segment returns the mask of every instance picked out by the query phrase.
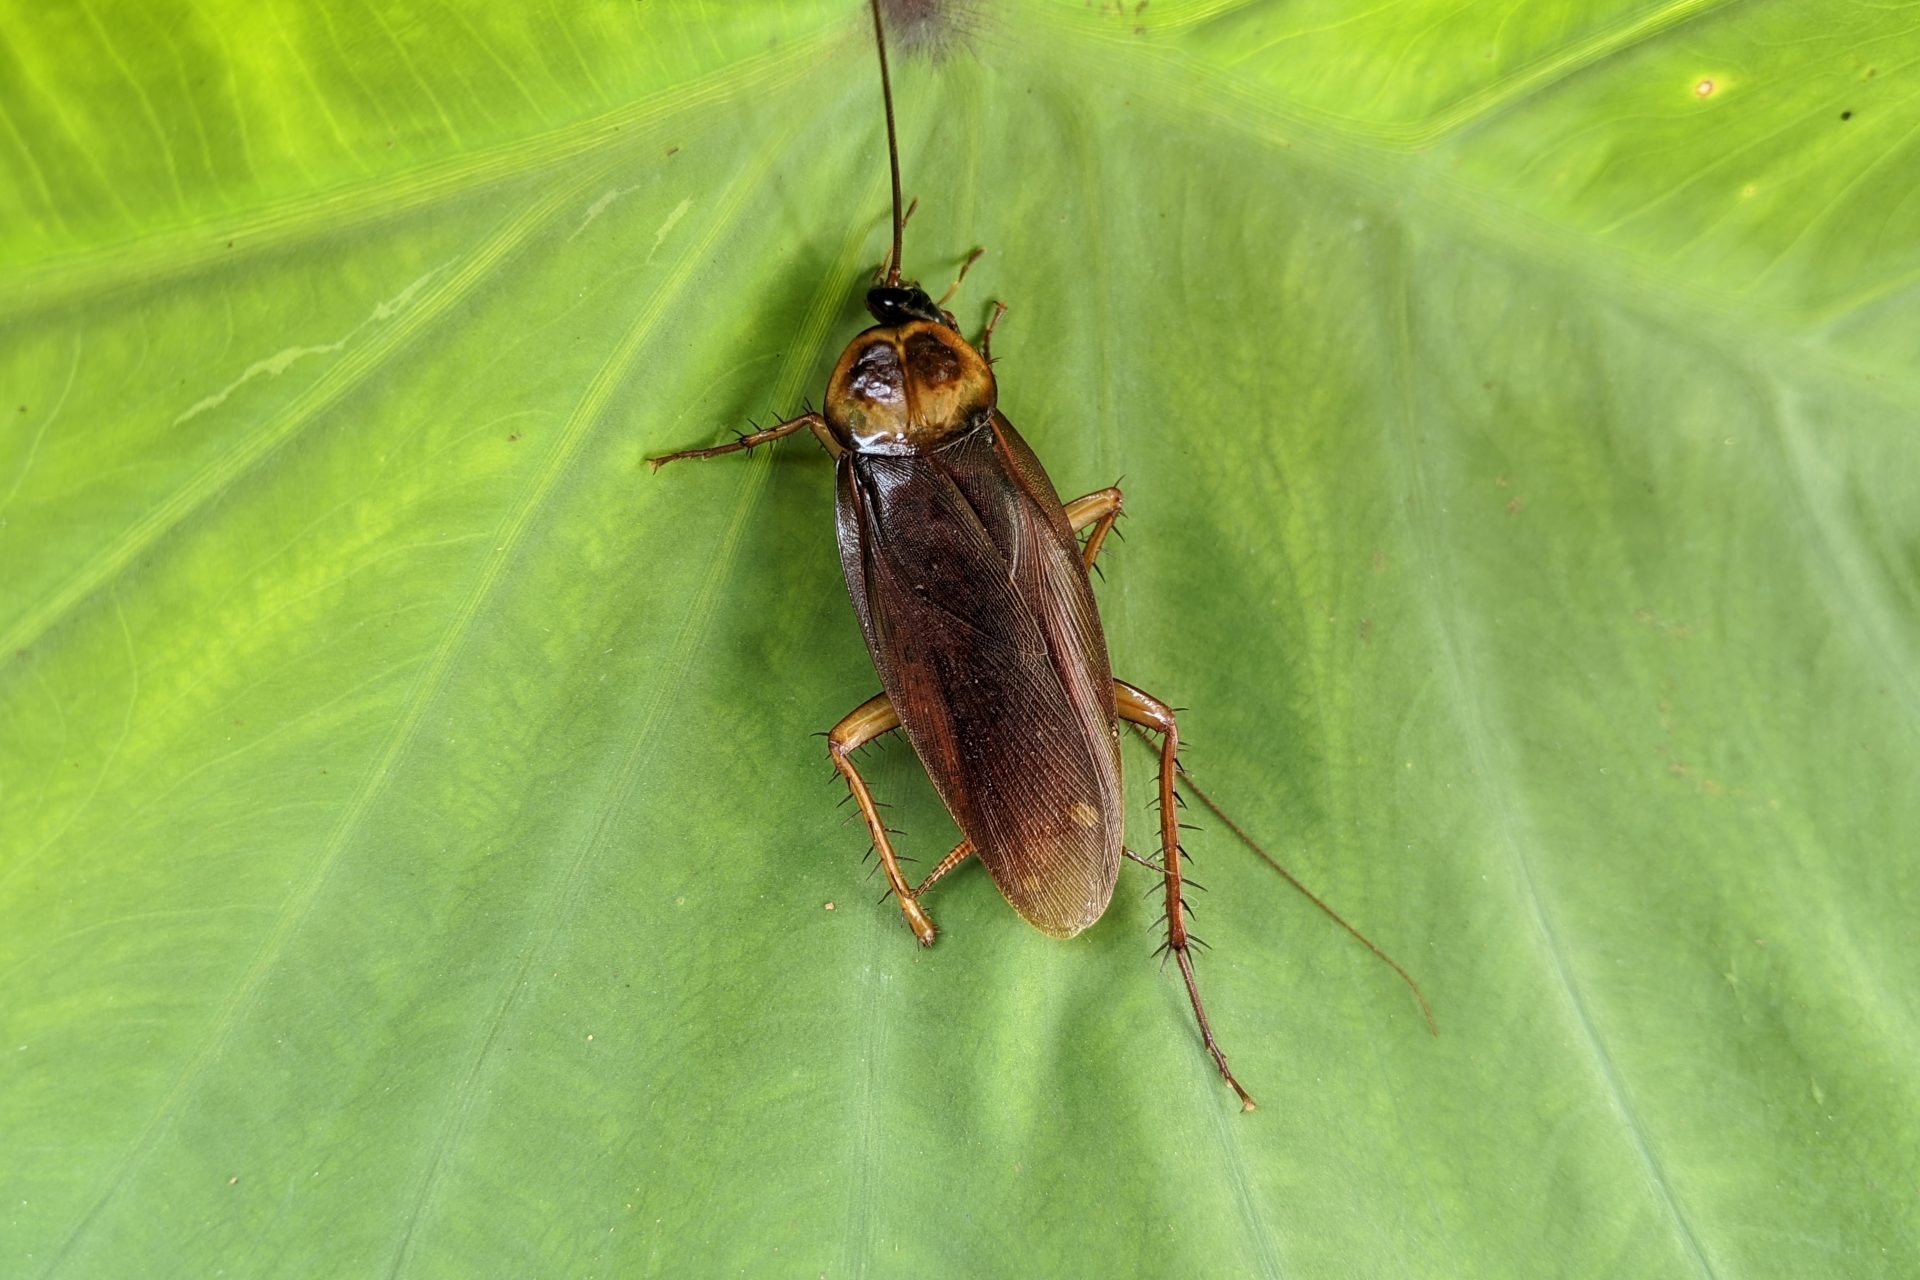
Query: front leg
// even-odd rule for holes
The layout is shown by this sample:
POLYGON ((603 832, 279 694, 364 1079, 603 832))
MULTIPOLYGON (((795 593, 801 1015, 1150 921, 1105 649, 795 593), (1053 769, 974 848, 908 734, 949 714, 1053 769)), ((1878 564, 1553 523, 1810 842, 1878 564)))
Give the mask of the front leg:
POLYGON ((985 327, 978 348, 983 359, 991 364, 990 346, 993 333, 999 321, 1008 309, 1004 302, 996 300, 994 304, 994 310, 985 327))
POLYGON ((1179 740, 1173 709, 1137 688, 1117 680, 1114 684, 1119 717, 1161 733, 1163 739, 1159 780, 1162 866, 1166 893, 1167 950, 1173 954, 1181 970, 1205 1045, 1225 1082, 1238 1095, 1244 1111, 1254 1110, 1255 1102, 1234 1077, 1224 1055, 1214 1039, 1197 986, 1189 951, 1194 942, 1186 928, 1186 905, 1181 893, 1182 878, 1176 802, 1174 791, 1179 740))

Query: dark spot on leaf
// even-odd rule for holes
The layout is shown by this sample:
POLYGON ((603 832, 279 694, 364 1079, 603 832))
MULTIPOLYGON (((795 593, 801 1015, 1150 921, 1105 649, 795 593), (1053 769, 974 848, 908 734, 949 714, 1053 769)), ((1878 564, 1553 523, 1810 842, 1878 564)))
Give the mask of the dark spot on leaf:
POLYGON ((975 30, 978 21, 977 0, 879 0, 888 44, 909 52, 923 52, 938 61, 958 45, 965 43, 975 30))
POLYGON ((1850 121, 1853 115, 1852 110, 1846 110, 1841 113, 1840 117, 1842 121, 1850 121))

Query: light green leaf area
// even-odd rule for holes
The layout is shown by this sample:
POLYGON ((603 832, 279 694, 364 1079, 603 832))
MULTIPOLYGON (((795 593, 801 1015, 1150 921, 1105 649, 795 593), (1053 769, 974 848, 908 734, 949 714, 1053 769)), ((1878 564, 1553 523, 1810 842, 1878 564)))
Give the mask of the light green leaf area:
MULTIPOLYGON (((1153 876, 1129 865, 1105 919, 1066 944, 1023 925, 975 866, 928 895, 941 941, 920 951, 867 871, 817 737, 876 689, 832 545, 832 466, 811 441, 650 474, 643 459, 818 400, 887 239, 885 155, 870 34, 859 2, 540 4, 512 12, 417 4, 19 5, 0 53, 0 1272, 15 1276, 622 1275, 1910 1276, 1920 1271, 1920 787, 1920 79, 1915 9, 1824 0, 974 3, 943 61, 896 52, 913 271, 937 289, 986 245, 953 306, 970 334, 998 297, 1001 402, 1069 497, 1123 478, 1129 515, 1099 588, 1116 673, 1184 709, 1185 762, 1230 814, 1419 978, 1439 1021, 1430 1037, 1406 988, 1206 816, 1193 809, 1201 983, 1222 1045, 1262 1108, 1241 1116, 1204 1055, 1176 973, 1156 970, 1153 876)), ((922 871, 956 836, 897 734, 861 762, 922 871)), ((1130 743, 1129 842, 1151 852, 1150 752, 1130 743)))

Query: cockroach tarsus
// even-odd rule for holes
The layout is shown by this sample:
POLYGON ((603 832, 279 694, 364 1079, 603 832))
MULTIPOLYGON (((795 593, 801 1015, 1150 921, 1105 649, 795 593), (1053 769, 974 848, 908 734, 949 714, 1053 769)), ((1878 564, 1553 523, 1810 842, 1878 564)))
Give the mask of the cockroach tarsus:
MULTIPOLYGON (((809 430, 835 461, 837 541, 849 593, 883 689, 842 719, 826 735, 829 756, 868 828, 873 853, 910 930, 923 946, 937 937, 920 897, 969 858, 980 861, 1018 914, 1051 937, 1071 938, 1105 914, 1124 855, 1162 877, 1165 937, 1160 954, 1177 962, 1208 1056, 1246 1111, 1255 1108, 1213 1034, 1195 977, 1179 822, 1180 736, 1173 708, 1113 676, 1088 574, 1124 509, 1117 485, 1063 504, 1040 462, 999 410, 989 344, 1006 305, 997 302, 976 348, 944 307, 982 251, 967 256, 952 287, 937 301, 901 274, 903 233, 914 206, 903 206, 896 128, 880 0, 870 0, 886 118, 893 215, 891 244, 865 300, 876 323, 853 338, 830 375, 823 406, 722 444, 651 458, 650 466, 746 451, 809 430), (915 886, 908 885, 880 808, 852 759, 859 749, 897 728, 904 731, 964 838, 915 886), (1158 736, 1158 864, 1124 850, 1120 724, 1158 736)), ((1313 902, 1385 958, 1318 898, 1313 902)))

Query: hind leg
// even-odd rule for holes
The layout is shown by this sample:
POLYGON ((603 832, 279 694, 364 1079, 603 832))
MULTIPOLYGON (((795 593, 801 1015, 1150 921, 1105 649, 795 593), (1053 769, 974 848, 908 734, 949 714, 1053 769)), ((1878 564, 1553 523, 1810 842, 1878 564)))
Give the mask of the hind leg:
POLYGON ((1234 1077, 1212 1033, 1198 988, 1189 952, 1194 942, 1186 927, 1186 905, 1181 893, 1182 877, 1176 803, 1174 794, 1179 738, 1173 710, 1130 684, 1114 681, 1119 717, 1159 733, 1162 737, 1159 789, 1161 828, 1162 871, 1165 878, 1167 941, 1164 949, 1174 956, 1181 971, 1206 1049, 1226 1084, 1237 1094, 1245 1111, 1254 1109, 1254 1101, 1234 1077))

